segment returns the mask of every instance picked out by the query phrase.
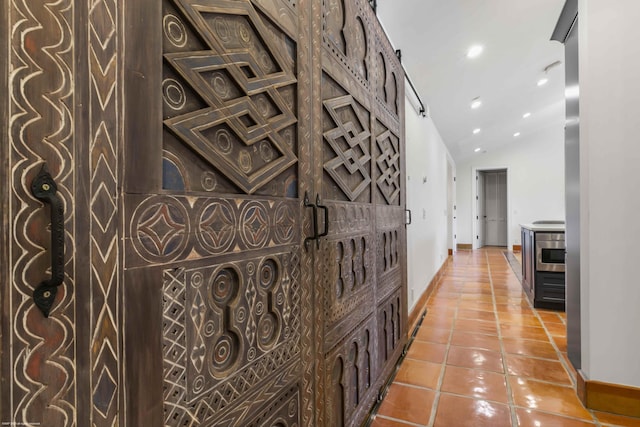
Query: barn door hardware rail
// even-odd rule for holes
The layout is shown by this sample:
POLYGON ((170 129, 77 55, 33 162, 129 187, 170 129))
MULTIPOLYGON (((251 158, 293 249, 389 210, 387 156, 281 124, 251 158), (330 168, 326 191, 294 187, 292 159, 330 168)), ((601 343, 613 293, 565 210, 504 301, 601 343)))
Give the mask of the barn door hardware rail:
POLYGON ((32 182, 31 187, 32 194, 39 200, 43 202, 51 205, 50 213, 51 219, 51 245, 50 249, 51 261, 51 279, 42 281, 38 287, 34 290, 33 295, 34 301, 45 317, 48 317, 57 293, 58 286, 62 285, 64 278, 64 208, 62 200, 57 193, 57 186, 51 175, 47 170, 46 165, 43 165, 39 173, 32 182))
POLYGON ((405 75, 406 80, 409 84, 409 85, 413 92, 420 106, 419 113, 422 117, 426 117, 427 111, 426 113, 426 108, 420 97, 420 96, 411 79, 407 71, 402 62, 402 51, 398 48, 395 53, 401 65, 405 75))

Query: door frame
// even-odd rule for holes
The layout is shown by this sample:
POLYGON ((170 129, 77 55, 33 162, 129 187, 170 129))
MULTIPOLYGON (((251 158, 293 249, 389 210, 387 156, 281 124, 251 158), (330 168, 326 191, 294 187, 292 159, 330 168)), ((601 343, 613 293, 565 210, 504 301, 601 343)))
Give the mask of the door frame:
POLYGON ((457 223, 456 186, 456 169, 455 164, 452 159, 447 156, 447 245, 453 254, 457 252, 457 223))
POLYGON ((479 215, 476 200, 478 193, 476 183, 476 175, 481 172, 498 171, 506 170, 507 200, 507 248, 510 249, 510 243, 513 239, 513 234, 511 228, 512 223, 511 212, 511 197, 510 174, 509 166, 496 166, 494 167, 472 167, 471 174, 471 212, 472 214, 470 219, 472 232, 472 249, 479 249, 479 245, 478 238, 474 239, 473 236, 478 236, 479 228, 479 219, 475 219, 479 215))

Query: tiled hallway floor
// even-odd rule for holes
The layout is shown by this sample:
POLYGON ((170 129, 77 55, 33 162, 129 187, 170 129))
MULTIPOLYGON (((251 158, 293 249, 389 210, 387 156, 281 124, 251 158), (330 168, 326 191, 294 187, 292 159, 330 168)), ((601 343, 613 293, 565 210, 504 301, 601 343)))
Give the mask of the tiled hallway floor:
POLYGON ((640 426, 640 419, 623 417, 586 410, 576 396, 574 389, 575 375, 566 358, 566 340, 565 313, 532 309, 501 249, 484 249, 477 251, 460 251, 453 258, 427 303, 427 313, 414 341, 372 423, 374 427, 440 426, 445 427, 481 427, 522 426, 527 427, 640 426))

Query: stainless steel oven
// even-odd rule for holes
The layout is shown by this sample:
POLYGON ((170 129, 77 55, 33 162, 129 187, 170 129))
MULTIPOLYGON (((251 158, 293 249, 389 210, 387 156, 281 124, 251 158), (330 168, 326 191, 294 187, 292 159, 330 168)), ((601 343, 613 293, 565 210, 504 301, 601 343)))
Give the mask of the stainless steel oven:
POLYGON ((535 235, 536 259, 536 271, 561 272, 565 272, 565 244, 564 233, 555 233, 537 232, 535 235))

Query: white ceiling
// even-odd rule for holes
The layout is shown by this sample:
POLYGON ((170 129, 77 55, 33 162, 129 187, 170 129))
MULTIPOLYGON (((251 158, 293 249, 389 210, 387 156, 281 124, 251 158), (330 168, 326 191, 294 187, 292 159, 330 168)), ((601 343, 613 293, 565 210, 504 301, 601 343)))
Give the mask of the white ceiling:
POLYGON ((530 142, 529 138, 544 129, 564 121, 564 51, 561 43, 549 41, 565 0, 378 0, 378 16, 389 36, 394 47, 402 50, 402 62, 435 123, 453 158, 458 163, 511 144, 530 142), (478 44, 483 45, 484 52, 476 59, 467 59, 466 54, 469 47, 478 44), (479 97, 484 104, 473 111, 469 106, 474 97, 479 97), (536 82, 546 75, 550 81, 539 88, 536 82), (555 61, 563 61, 545 73, 544 68, 555 61), (529 111, 532 115, 525 120, 522 115, 529 111), (482 131, 475 135, 471 132, 479 127, 482 131), (476 147, 482 147, 482 152, 474 153, 476 147), (516 131, 522 134, 517 138, 513 136, 516 131))

